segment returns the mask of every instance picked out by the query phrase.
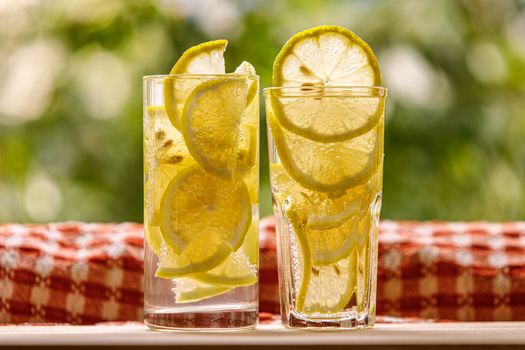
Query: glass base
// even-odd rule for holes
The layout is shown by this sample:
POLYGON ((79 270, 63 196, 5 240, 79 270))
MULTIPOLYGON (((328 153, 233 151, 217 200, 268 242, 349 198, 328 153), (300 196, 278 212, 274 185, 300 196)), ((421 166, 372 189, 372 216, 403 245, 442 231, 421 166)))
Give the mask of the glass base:
POLYGON ((353 315, 346 317, 330 319, 328 318, 319 319, 313 318, 306 318, 291 313, 288 315, 282 314, 282 320, 283 326, 293 329, 298 329, 317 330, 322 331, 360 329, 370 328, 374 326, 374 319, 367 316, 360 318, 358 318, 353 315))
POLYGON ((183 331, 187 330, 196 331, 223 331, 246 330, 254 329, 257 325, 258 321, 258 308, 251 308, 249 309, 227 309, 208 311, 181 312, 180 310, 166 309, 150 312, 145 312, 144 317, 144 321, 147 326, 153 330, 166 331, 183 331))

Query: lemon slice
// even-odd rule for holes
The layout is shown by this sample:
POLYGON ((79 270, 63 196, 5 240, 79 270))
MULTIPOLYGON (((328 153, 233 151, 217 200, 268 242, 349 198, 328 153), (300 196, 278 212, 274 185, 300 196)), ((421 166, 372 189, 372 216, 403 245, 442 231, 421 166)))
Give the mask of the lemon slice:
POLYGON ((154 146, 145 148, 144 170, 146 179, 145 184, 145 198, 147 205, 145 205, 145 236, 152 250, 159 256, 163 242, 159 227, 160 223, 160 217, 159 213, 161 198, 167 186, 175 175, 180 171, 196 163, 192 158, 185 146, 183 137, 171 124, 166 114, 164 106, 148 106, 146 109, 145 128, 144 132, 145 140, 154 146))
POLYGON ((187 146, 194 159, 207 171, 214 175, 227 180, 232 180, 237 171, 239 158, 243 157, 240 147, 240 123, 246 106, 247 90, 247 78, 218 78, 200 84, 191 94, 188 98, 183 111, 181 129, 187 146))
MULTIPOLYGON (((236 69, 234 72, 236 74, 240 74, 247 75, 252 78, 256 76, 256 71, 253 65, 246 61, 243 61, 236 69)), ((253 79, 250 84, 248 90, 246 106, 251 104, 258 93, 258 83, 256 79, 253 79)))
POLYGON ((246 103, 246 108, 241 121, 242 124, 248 124, 254 127, 257 134, 258 134, 259 120, 259 100, 258 96, 259 90, 259 83, 258 78, 256 74, 255 68, 249 62, 243 61, 235 70, 234 74, 241 74, 247 76, 248 84, 248 89, 246 103))
POLYGON ((219 286, 215 285, 210 285, 194 280, 190 278, 180 278, 175 280, 174 279, 175 287, 172 289, 175 295, 175 299, 176 303, 186 303, 195 302, 209 298, 221 295, 226 293, 233 289, 232 287, 219 286))
POLYGON ((167 278, 174 278, 211 270, 219 265, 234 251, 240 247, 250 226, 251 220, 251 206, 248 192, 244 183, 233 183, 225 181, 211 175, 197 166, 191 166, 177 174, 167 187, 161 201, 160 212, 160 227, 163 239, 167 246, 178 254, 170 252, 161 252, 156 276, 167 278))
POLYGON ((307 220, 307 227, 315 229, 325 229, 336 228, 344 224, 352 218, 361 218, 369 211, 373 201, 379 194, 381 190, 381 184, 377 179, 380 175, 378 170, 368 181, 361 185, 348 189, 343 196, 336 198, 331 198, 319 193, 315 192, 307 198, 310 204, 310 211, 307 220))
POLYGON ((259 146, 258 145, 259 140, 258 133, 258 126, 250 124, 241 124, 241 136, 238 160, 238 170, 239 174, 243 175, 243 179, 248 189, 251 202, 258 205, 259 187, 259 178, 258 155, 259 146))
POLYGON ((273 194, 276 200, 281 206, 285 203, 292 203, 294 208, 287 211, 292 212, 296 220, 290 221, 294 232, 302 237, 308 242, 313 265, 328 265, 347 257, 355 246, 361 246, 370 230, 362 226, 370 212, 372 204, 380 193, 379 171, 365 183, 347 190, 341 197, 333 198, 324 193, 315 192, 302 187, 291 179, 280 164, 272 164, 270 168, 273 194))
POLYGON ((225 74, 225 67, 223 55, 229 41, 222 39, 199 44, 186 50, 176 63, 170 72, 170 74, 225 74))
POLYGON ((316 266, 312 267, 312 273, 304 296, 300 296, 305 299, 302 309, 297 310, 307 314, 334 314, 343 310, 349 304, 357 286, 357 267, 358 260, 356 251, 353 250, 350 256, 335 263, 327 266, 316 266))
POLYGON ((362 216, 369 207, 373 199, 378 195, 381 190, 381 173, 379 169, 374 175, 363 184, 350 188, 339 197, 333 197, 328 194, 321 192, 316 192, 303 187, 294 181, 286 172, 281 164, 270 164, 272 189, 277 201, 282 203, 287 199, 304 210, 307 219, 306 223, 308 227, 319 229, 334 228, 341 225, 351 218, 357 216, 362 216))
POLYGON ((176 128, 180 129, 180 118, 185 101, 193 89, 201 83, 201 78, 196 76, 194 79, 188 78, 180 78, 175 75, 180 74, 198 75, 209 74, 225 74, 224 52, 228 43, 227 40, 215 40, 194 46, 185 51, 176 63, 170 72, 171 76, 166 79, 164 85, 164 95, 166 110, 172 123, 176 128))
POLYGON ((245 171, 247 171, 256 165, 257 158, 258 140, 258 130, 257 126, 249 124, 242 124, 241 127, 241 133, 239 142, 237 159, 239 162, 239 166, 244 167, 245 171))
POLYGON ((181 133, 171 125, 165 111, 164 106, 149 106, 147 109, 149 126, 147 132, 152 135, 147 136, 153 144, 145 162, 147 166, 148 188, 150 193, 147 198, 150 202, 150 207, 154 208, 151 217, 151 225, 159 226, 159 212, 161 199, 166 188, 176 174, 185 169, 196 164, 185 145, 184 139, 181 133))
MULTIPOLYGON (((316 212, 304 196, 313 194, 307 189, 303 189, 297 184, 290 186, 286 174, 279 164, 273 164, 271 168, 272 174, 272 187, 278 206, 285 206, 285 221, 288 226, 292 247, 292 255, 297 254, 292 260, 296 270, 292 278, 297 310, 307 314, 333 314, 343 310, 350 303, 353 293, 356 292, 356 299, 363 307, 366 297, 364 293, 369 271, 367 250, 370 243, 372 216, 369 205, 365 205, 365 213, 362 208, 354 207, 356 213, 348 219, 338 211, 342 203, 332 202, 332 206, 320 209, 324 216, 316 212), (321 221, 317 223, 322 229, 309 227, 313 217, 321 221), (335 215, 330 214, 333 210, 337 211, 335 215)), ((350 191, 345 195, 353 199, 352 206, 357 202, 367 203, 370 198, 377 195, 379 183, 378 174, 369 180, 367 185, 370 196, 363 196, 365 189, 350 191)), ((315 208, 328 205, 330 198, 324 197, 315 208)))
POLYGON ((312 262, 310 248, 305 236, 294 230, 297 226, 301 224, 303 220, 300 211, 295 207, 293 203, 289 203, 288 209, 285 206, 285 222, 287 227, 283 229, 290 231, 290 243, 292 247, 291 252, 291 264, 295 265, 292 280, 293 286, 292 286, 295 296, 295 305, 299 312, 303 310, 305 303, 305 298, 307 294, 312 272, 312 262))
POLYGON ((308 244, 312 260, 312 264, 316 266, 324 266, 329 265, 348 257, 352 250, 356 247, 361 247, 367 241, 370 231, 363 228, 362 220, 370 220, 368 216, 364 212, 365 218, 362 219, 358 216, 351 217, 342 224, 336 227, 320 228, 309 227, 308 224, 299 224, 296 222, 290 222, 296 235, 301 236, 308 244))
MULTIPOLYGON (((319 94, 319 98, 298 95, 294 90, 285 91, 273 90, 268 91, 272 111, 279 123, 290 131, 294 133, 319 142, 331 142, 344 141, 367 132, 376 125, 379 119, 384 114, 384 97, 361 97, 337 96, 337 89, 325 93, 336 95, 326 96, 322 89, 311 93, 319 94)), ((344 93, 344 89, 338 92, 344 93)))
POLYGON ((250 195, 250 201, 254 204, 258 204, 259 202, 259 130, 258 126, 250 124, 241 124, 242 133, 241 134, 241 145, 239 153, 239 166, 238 164, 239 173, 243 175, 243 180, 247 187, 250 195))
POLYGON ((243 180, 247 186, 251 202, 254 204, 258 204, 259 198, 259 160, 258 153, 259 145, 258 126, 250 124, 241 124, 241 131, 242 129, 238 161, 238 172, 243 176, 243 180))
POLYGON ((376 59, 370 47, 354 33, 344 28, 337 26, 319 26, 298 33, 290 38, 278 55, 274 63, 273 72, 273 86, 282 86, 377 86, 381 84, 380 70, 376 59))
POLYGON ((352 202, 345 202, 346 198, 340 201, 338 200, 329 202, 329 204, 325 202, 319 203, 324 206, 328 206, 330 208, 326 212, 323 210, 319 210, 309 215, 307 221, 307 227, 311 229, 315 229, 319 230, 337 228, 350 220, 351 218, 358 217, 364 213, 367 208, 367 204, 370 204, 368 200, 369 195, 364 198, 359 198, 352 202))
POLYGON ((249 194, 251 203, 254 204, 258 204, 259 202, 259 168, 255 166, 254 165, 244 176, 244 183, 246 184, 249 194))
POLYGON ((360 230, 360 223, 359 219, 354 217, 346 221, 343 225, 333 228, 316 229, 307 226, 303 232, 309 244, 312 255, 312 264, 319 266, 324 266, 329 265, 347 257, 355 246, 361 246, 366 242, 369 232, 364 232, 360 230))
POLYGON ((378 221, 378 217, 373 217, 371 213, 369 213, 366 218, 362 221, 360 230, 364 232, 370 232, 370 235, 367 235, 367 239, 357 247, 358 257, 358 262, 356 274, 356 305, 358 313, 366 310, 367 306, 367 298, 370 291, 368 287, 370 276, 371 252, 373 251, 377 252, 377 246, 372 246, 372 244, 377 244, 378 221))
MULTIPOLYGON (((252 285, 258 281, 257 273, 258 259, 258 221, 254 219, 241 247, 237 251, 232 253, 223 263, 207 272, 193 274, 188 278, 184 278, 176 279, 177 282, 183 283, 185 287, 176 289, 177 293, 183 293, 182 296, 178 294, 177 302, 186 302, 198 300, 217 295, 236 287, 252 285), (229 288, 218 288, 227 286, 229 288)), ((145 234, 148 244, 158 257, 162 254, 176 254, 165 244, 159 227, 155 226, 145 226, 145 234)))
POLYGON ((349 188, 362 184, 375 173, 381 161, 383 127, 381 122, 368 132, 362 135, 344 142, 332 143, 322 143, 307 139, 291 132, 281 127, 271 112, 268 115, 268 121, 279 157, 286 171, 292 178, 303 186, 311 190, 329 193, 334 197, 340 196, 349 188))
POLYGON ((210 285, 231 286, 235 287, 252 285, 257 282, 258 248, 258 222, 254 220, 247 234, 244 242, 239 250, 231 254, 222 264, 207 272, 195 274, 191 276, 194 279, 210 285))
POLYGON ((298 245, 299 249, 294 250, 300 252, 297 261, 295 269, 297 272, 293 277, 294 289, 296 293, 295 302, 295 306, 298 311, 307 314, 331 314, 336 313, 344 309, 349 303, 357 285, 357 251, 354 247, 348 257, 331 264, 324 266, 315 266, 312 260, 312 254, 313 252, 306 236, 299 228, 305 224, 304 216, 300 209, 290 203, 289 210, 285 211, 291 232, 292 244, 298 245))
POLYGON ((184 139, 181 133, 171 125, 167 116, 166 111, 164 106, 148 106, 146 111, 149 125, 148 128, 150 128, 148 138, 151 138, 154 145, 154 157, 158 166, 168 165, 172 165, 179 169, 187 167, 194 162, 184 142, 184 139))

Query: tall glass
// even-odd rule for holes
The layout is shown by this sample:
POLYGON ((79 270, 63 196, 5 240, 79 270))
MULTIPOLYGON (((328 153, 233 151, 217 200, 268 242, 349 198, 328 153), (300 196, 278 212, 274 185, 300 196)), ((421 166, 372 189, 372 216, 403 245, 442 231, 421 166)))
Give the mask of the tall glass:
POLYGON ((270 174, 274 208, 277 224, 279 278, 282 322, 289 328, 339 328, 346 329, 372 327, 375 321, 377 239, 382 187, 384 112, 386 89, 379 87, 347 87, 302 86, 265 89, 265 94, 270 151, 270 174))
POLYGON ((144 223, 145 230, 144 319, 149 328, 164 330, 179 329, 211 330, 255 328, 258 318, 258 249, 259 113, 258 77, 238 74, 216 75, 164 75, 144 77, 143 123, 144 135, 144 223))

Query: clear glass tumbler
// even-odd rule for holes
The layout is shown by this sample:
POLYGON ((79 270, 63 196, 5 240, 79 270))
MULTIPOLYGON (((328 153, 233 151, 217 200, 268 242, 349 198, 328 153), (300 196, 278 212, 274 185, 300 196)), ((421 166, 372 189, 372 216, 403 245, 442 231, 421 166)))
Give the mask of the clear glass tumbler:
POLYGON ((247 329, 256 327, 258 316, 258 244, 259 114, 258 77, 238 74, 216 75, 170 75, 148 76, 144 78, 144 219, 145 235, 144 314, 145 323, 151 328, 164 330, 177 329, 211 330, 247 329))
POLYGON ((372 327, 375 321, 377 239, 382 187, 384 112, 386 89, 379 87, 352 87, 301 86, 265 89, 265 96, 269 139, 271 184, 277 227, 281 313, 284 326, 295 328, 340 328, 344 329, 372 327))

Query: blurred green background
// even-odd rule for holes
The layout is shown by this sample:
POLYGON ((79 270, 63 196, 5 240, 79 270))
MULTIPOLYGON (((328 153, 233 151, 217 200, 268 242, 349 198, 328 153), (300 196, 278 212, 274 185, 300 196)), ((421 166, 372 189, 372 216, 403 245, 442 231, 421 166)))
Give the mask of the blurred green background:
MULTIPOLYGON (((142 1, 96 0, 32 0, 14 1, 0 0, 0 221, 37 222, 59 220, 142 221, 142 76, 168 72, 181 53, 188 47, 210 39, 225 38, 231 40, 225 58, 230 72, 243 60, 248 60, 257 68, 263 88, 270 85, 273 60, 287 38, 296 32, 318 24, 338 24, 355 31, 371 45, 379 58, 385 86, 389 88, 385 153, 383 218, 395 219, 492 220, 516 220, 525 218, 525 2, 506 0, 375 1, 185 0, 142 1)), ((263 216, 271 212, 267 167, 265 132, 262 128, 261 207, 263 216)))

